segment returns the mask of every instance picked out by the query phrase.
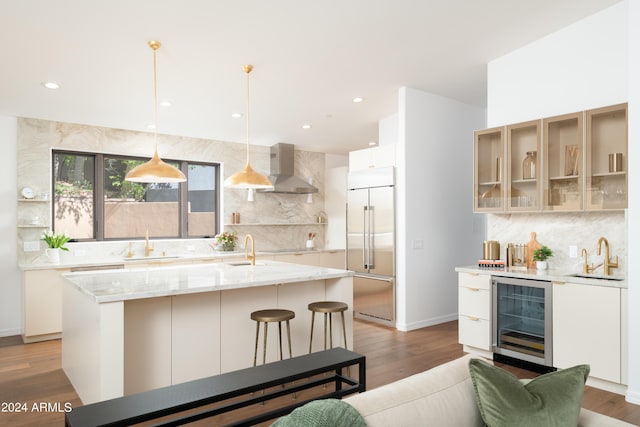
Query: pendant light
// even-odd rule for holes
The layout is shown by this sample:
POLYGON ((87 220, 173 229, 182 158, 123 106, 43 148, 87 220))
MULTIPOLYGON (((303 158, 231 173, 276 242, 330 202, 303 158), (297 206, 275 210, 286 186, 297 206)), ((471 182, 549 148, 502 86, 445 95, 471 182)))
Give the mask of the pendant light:
POLYGON ((252 189, 269 189, 273 188, 273 185, 267 177, 253 170, 250 164, 250 157, 249 153, 250 149, 250 112, 249 79, 249 75, 253 69, 253 65, 244 65, 243 70, 246 74, 246 153, 247 159, 244 169, 228 177, 224 182, 225 187, 233 188, 252 189))
POLYGON ((153 156, 149 161, 134 168, 126 174, 125 180, 133 182, 152 183, 161 183, 184 182, 187 178, 179 169, 162 161, 158 155, 157 144, 157 89, 156 66, 156 51, 160 46, 160 42, 152 40, 147 43, 153 51, 153 71, 154 93, 154 134, 155 150, 153 156))

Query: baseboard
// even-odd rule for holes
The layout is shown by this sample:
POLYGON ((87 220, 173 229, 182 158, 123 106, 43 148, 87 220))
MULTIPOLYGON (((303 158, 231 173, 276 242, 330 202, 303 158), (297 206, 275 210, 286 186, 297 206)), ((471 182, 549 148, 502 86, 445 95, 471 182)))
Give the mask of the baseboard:
POLYGON ((640 405, 640 392, 634 391, 627 389, 626 393, 625 398, 626 401, 633 404, 640 405))
POLYGON ((409 331, 431 326, 456 320, 458 320, 458 313, 456 313, 429 319, 427 319, 418 322, 406 323, 397 323, 396 328, 401 331, 407 332, 409 331))
POLYGON ((19 329, 2 329, 4 330, 0 330, 0 337, 6 337, 20 335, 22 334, 22 331, 19 329))

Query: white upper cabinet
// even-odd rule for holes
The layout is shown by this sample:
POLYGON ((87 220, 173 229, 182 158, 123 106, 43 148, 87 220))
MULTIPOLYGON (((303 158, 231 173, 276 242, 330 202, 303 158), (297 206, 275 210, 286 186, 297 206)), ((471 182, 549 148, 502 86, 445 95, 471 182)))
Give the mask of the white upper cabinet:
POLYGON ((349 153, 349 170, 352 171, 392 166, 395 166, 395 145, 385 145, 376 147, 353 151, 349 153))

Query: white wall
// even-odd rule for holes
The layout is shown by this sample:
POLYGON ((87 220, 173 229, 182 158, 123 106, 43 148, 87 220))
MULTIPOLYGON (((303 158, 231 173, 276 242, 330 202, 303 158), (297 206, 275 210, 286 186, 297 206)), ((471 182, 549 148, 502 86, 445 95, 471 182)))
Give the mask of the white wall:
POLYGON ((399 92, 397 160, 396 224, 397 230, 396 267, 397 279, 397 329, 409 330, 457 319, 457 277, 454 267, 475 263, 481 253, 481 244, 485 234, 483 216, 472 214, 473 130, 484 127, 485 113, 483 109, 410 88, 401 88, 399 92))
MULTIPOLYGON (((636 167, 629 169, 628 183, 630 188, 636 191, 629 191, 629 208, 627 213, 628 223, 628 251, 629 259, 636 261, 640 259, 640 206, 640 170, 637 165, 640 165, 640 1, 629 1, 628 20, 628 38, 629 42, 628 51, 629 58, 628 89, 629 108, 628 110, 629 126, 628 130, 629 134, 628 161, 636 167)), ((627 400, 636 404, 640 404, 640 348, 640 310, 636 309, 640 306, 640 264, 636 262, 629 266, 628 273, 629 288, 628 293, 628 358, 629 364, 628 369, 629 383, 627 395, 627 400)))
POLYGON ((488 84, 487 127, 514 123, 626 102, 627 97, 627 2, 622 2, 488 63, 488 84))
MULTIPOLYGON (((628 165, 640 165, 640 148, 638 144, 640 137, 640 6, 637 1, 625 0, 607 9, 489 63, 488 68, 488 126, 490 127, 625 102, 629 103, 629 138, 628 165)), ((637 237, 640 233, 640 173, 637 168, 629 167, 629 208, 627 212, 627 221, 621 220, 618 227, 626 227, 627 253, 630 261, 627 269, 629 293, 628 309, 629 317, 628 339, 629 381, 627 400, 640 404, 640 365, 635 361, 640 360, 640 314, 636 308, 640 306, 640 266, 636 261, 640 255, 637 237)), ((554 216, 558 234, 572 225, 554 216)), ((535 221, 530 221, 528 226, 536 228, 535 221)), ((538 221, 542 223, 547 217, 541 215, 538 221)), ((488 219, 490 226, 492 222, 490 214, 488 219)))
POLYGON ((16 231, 17 215, 17 203, 18 193, 16 173, 17 155, 17 119, 12 117, 0 116, 0 144, 3 148, 3 154, 0 158, 0 180, 3 184, 0 193, 0 205, 5 207, 0 211, 0 255, 0 302, 0 337, 21 334, 22 314, 20 276, 17 264, 17 235, 16 231))

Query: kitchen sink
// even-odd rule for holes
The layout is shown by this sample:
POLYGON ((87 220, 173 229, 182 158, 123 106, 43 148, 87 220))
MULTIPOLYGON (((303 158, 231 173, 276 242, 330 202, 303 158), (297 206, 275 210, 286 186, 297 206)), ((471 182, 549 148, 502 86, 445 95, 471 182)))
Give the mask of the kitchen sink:
POLYGON ((126 261, 135 261, 150 260, 154 260, 175 259, 180 257, 176 255, 175 255, 173 256, 150 256, 146 257, 142 256, 140 257, 128 257, 122 258, 126 261))
MULTIPOLYGON (((226 263, 227 265, 236 267, 237 266, 251 266, 251 262, 249 261, 239 261, 237 262, 232 262, 226 263)), ((265 266, 266 264, 261 262, 257 262, 256 261, 255 266, 265 266)))
POLYGON ((570 277, 583 278, 590 279, 607 280, 616 281, 620 281, 625 280, 622 278, 613 276, 593 275, 580 273, 577 273, 568 275, 570 277))

